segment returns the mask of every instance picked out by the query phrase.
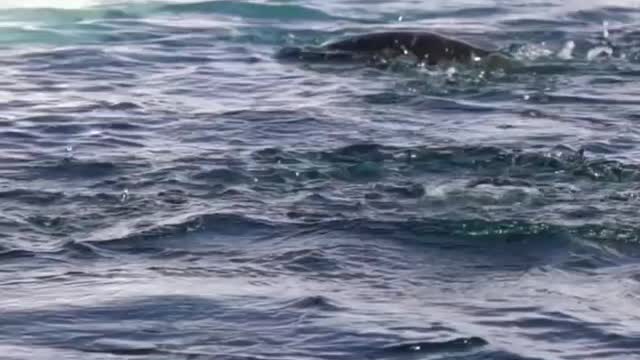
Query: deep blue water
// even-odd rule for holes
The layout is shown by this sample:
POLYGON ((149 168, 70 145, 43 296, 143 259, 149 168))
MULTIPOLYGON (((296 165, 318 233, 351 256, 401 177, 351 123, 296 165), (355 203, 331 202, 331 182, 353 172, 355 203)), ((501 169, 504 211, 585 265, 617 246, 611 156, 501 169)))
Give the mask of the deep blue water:
POLYGON ((419 1, 345 0, 127 2, 4 0, 0 6, 0 232, 0 359, 640 359, 640 30, 640 3, 634 0, 556 0, 527 2, 512 0, 419 1), (383 69, 355 63, 283 61, 274 55, 283 47, 314 45, 344 35, 397 27, 434 30, 509 53, 522 64, 511 72, 460 65, 452 67, 413 67, 400 63, 383 69))

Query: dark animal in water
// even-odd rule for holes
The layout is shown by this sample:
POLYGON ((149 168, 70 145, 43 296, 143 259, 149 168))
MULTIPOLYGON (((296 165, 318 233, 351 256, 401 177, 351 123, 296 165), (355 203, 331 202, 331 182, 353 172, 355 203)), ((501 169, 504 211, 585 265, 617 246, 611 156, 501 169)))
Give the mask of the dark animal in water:
POLYGON ((386 31, 362 34, 328 42, 318 47, 304 48, 288 47, 281 50, 278 55, 281 58, 293 58, 303 60, 341 60, 345 61, 364 60, 383 61, 403 56, 413 57, 417 62, 429 65, 434 65, 444 62, 468 63, 481 60, 498 54, 498 53, 478 47, 464 41, 444 36, 436 33, 420 31, 386 31))

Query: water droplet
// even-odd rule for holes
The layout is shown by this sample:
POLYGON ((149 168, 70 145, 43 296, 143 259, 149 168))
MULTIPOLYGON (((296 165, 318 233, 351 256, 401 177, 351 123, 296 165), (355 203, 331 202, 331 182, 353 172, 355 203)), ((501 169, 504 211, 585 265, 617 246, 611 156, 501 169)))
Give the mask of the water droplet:
POLYGON ((121 202, 124 202, 128 200, 129 196, 129 192, 127 188, 126 187, 123 191, 123 193, 121 195, 121 202))
POLYGON ((398 22, 402 22, 403 20, 403 16, 399 16, 398 18, 398 22))
POLYGON ((295 173, 296 178, 297 177, 301 176, 300 175, 300 174, 297 170, 295 173))
POLYGON ((530 95, 526 94, 523 96, 523 97, 525 101, 531 100, 530 99, 530 95))
POLYGON ((256 179, 254 176, 253 181, 257 183, 259 181, 257 177, 256 179))
POLYGON ((67 145, 65 149, 66 154, 65 155, 65 159, 68 160, 72 158, 73 158, 74 154, 73 153, 73 146, 71 145, 67 145))

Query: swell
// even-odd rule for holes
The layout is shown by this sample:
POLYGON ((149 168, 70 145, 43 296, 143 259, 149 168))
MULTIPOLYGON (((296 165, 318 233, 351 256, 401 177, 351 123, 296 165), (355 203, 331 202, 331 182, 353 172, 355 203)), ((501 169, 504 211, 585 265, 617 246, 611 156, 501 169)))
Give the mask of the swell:
POLYGON ((110 24, 117 25, 139 25, 144 24, 144 18, 169 14, 187 14, 192 13, 241 17, 247 19, 264 19, 286 21, 327 21, 345 19, 338 16, 331 15, 319 9, 307 6, 288 4, 277 4, 250 2, 240 2, 224 0, 214 0, 210 1, 198 1, 178 3, 169 3, 157 2, 141 3, 131 2, 114 5, 93 6, 81 8, 32 7, 20 8, 0 8, 0 22, 6 21, 43 24, 47 27, 62 27, 74 24, 88 31, 113 30, 110 24))
MULTIPOLYGON (((472 247, 478 249, 484 246, 490 248, 499 243, 528 244, 554 244, 560 248, 562 243, 574 239, 587 240, 614 246, 621 242, 640 243, 640 228, 602 225, 564 226, 556 224, 522 220, 518 221, 503 219, 489 220, 466 218, 438 218, 418 217, 402 220, 385 220, 366 218, 354 218, 341 220, 329 219, 315 219, 311 221, 297 221, 290 219, 273 220, 268 222, 258 218, 244 215, 227 213, 208 213, 184 218, 167 225, 152 225, 144 229, 134 230, 117 237, 68 242, 63 245, 74 252, 90 250, 99 255, 103 250, 154 256, 174 256, 178 254, 217 254, 232 243, 245 249, 253 244, 268 244, 295 237, 300 241, 306 237, 313 238, 313 234, 330 234, 367 239, 373 241, 390 239, 408 244, 440 248, 472 247)), ((294 262, 300 261, 300 256, 310 259, 317 255, 292 252, 282 254, 294 262)), ((636 256, 639 251, 630 249, 626 256, 636 256)))
POLYGON ((168 220, 166 225, 150 225, 145 228, 132 231, 125 235, 115 238, 101 236, 81 242, 90 244, 94 246, 116 250, 121 249, 143 253, 151 251, 164 250, 175 242, 184 243, 187 248, 191 239, 191 245, 203 249, 216 247, 216 238, 225 239, 233 238, 258 239, 268 237, 274 234, 274 225, 269 222, 237 214, 219 213, 187 216, 181 216, 174 220, 168 220), (206 234, 204 238, 197 235, 206 234))
MULTIPOLYGON (((270 18, 284 20, 290 19, 309 20, 335 20, 344 18, 331 15, 324 11, 313 7, 282 3, 238 2, 226 0, 207 0, 177 3, 165 2, 150 2, 146 3, 124 2, 117 4, 72 8, 51 6, 43 7, 36 7, 0 8, 0 20, 41 21, 48 20, 54 23, 68 23, 80 20, 109 19, 137 19, 159 13, 189 13, 218 14, 238 16, 249 18, 270 18)), ((567 20, 560 22, 549 19, 525 19, 525 21, 534 21, 535 25, 548 23, 560 26, 564 24, 584 24, 611 19, 616 19, 624 22, 631 20, 631 15, 639 13, 636 7, 610 6, 586 10, 570 11, 566 13, 567 20)), ((492 6, 480 7, 482 6, 448 10, 416 11, 406 10, 406 18, 426 19, 458 18, 462 19, 513 14, 509 8, 492 6)), ((390 13, 384 17, 397 22, 397 13, 390 13)), ((511 19, 505 21, 510 24, 511 19)))
POLYGON ((127 251, 156 251, 179 244, 184 237, 190 238, 194 247, 205 247, 210 238, 219 245, 230 239, 243 238, 251 242, 281 236, 290 231, 333 231, 393 237, 401 235, 408 239, 418 239, 426 235, 485 241, 572 237, 603 242, 639 242, 640 232, 635 220, 640 192, 634 184, 640 176, 640 168, 636 164, 599 158, 589 152, 560 146, 543 151, 485 146, 425 146, 403 147, 364 143, 332 149, 305 151, 295 151, 270 148, 254 151, 248 159, 237 159, 233 164, 214 157, 176 160, 182 164, 152 169, 148 163, 129 158, 116 161, 87 160, 37 161, 4 165, 5 174, 15 180, 37 179, 50 187, 41 189, 26 184, 19 186, 5 184, 0 193, 3 210, 21 214, 22 222, 8 226, 28 235, 46 234, 57 239, 76 238, 78 242, 127 251), (72 191, 61 186, 59 181, 87 186, 90 192, 72 191), (98 220, 106 215, 113 217, 115 233, 98 220), (86 214, 73 215, 72 207, 82 204, 86 214), (194 216, 192 207, 211 203, 194 216), (130 222, 132 213, 140 220, 136 225, 130 222), (131 193, 124 190, 128 183, 135 186, 131 193), (160 191, 157 184, 170 187, 160 191), (94 230, 79 232, 83 226, 94 230), (120 235, 124 223, 127 230, 120 235), (55 215, 46 212, 55 208, 55 215))
MULTIPOLYGON (((24 346, 71 349, 87 353, 115 354, 130 357, 145 355, 157 358, 194 359, 217 357, 228 359, 275 359, 304 357, 310 359, 358 358, 369 359, 403 359, 426 358, 528 360, 536 359, 507 339, 490 331, 479 336, 456 330, 456 320, 439 323, 429 322, 428 309, 417 310, 425 319, 412 318, 402 327, 379 326, 359 329, 344 323, 355 317, 350 310, 326 306, 328 301, 322 297, 304 298, 284 306, 253 294, 246 294, 241 300, 178 294, 151 295, 115 300, 106 299, 81 306, 60 306, 40 309, 22 308, 5 310, 3 326, 0 330, 0 339, 24 346), (322 322, 322 318, 332 316, 331 322, 322 322), (501 350, 502 345, 519 353, 501 350), (280 347, 274 352, 272 345, 280 347)), ((502 329, 498 334, 508 334, 505 328, 517 329, 525 344, 544 344, 533 353, 564 358, 607 358, 607 354, 625 356, 638 351, 637 337, 632 334, 615 334, 600 328, 608 324, 577 320, 561 312, 544 312, 539 308, 523 306, 497 310, 493 321, 484 324, 485 328, 502 329), (580 350, 544 349, 549 335, 555 336, 553 345, 567 343, 580 350), (499 321, 495 316, 508 315, 514 309, 518 319, 499 321)), ((494 309, 478 308, 478 312, 494 309)))
POLYGON ((44 22, 51 25, 72 23, 80 20, 111 19, 128 19, 137 18, 134 13, 125 10, 127 9, 98 7, 76 8, 67 8, 45 7, 40 8, 28 7, 26 8, 10 8, 0 9, 0 21, 6 21, 4 20, 31 22, 31 21, 44 22))
POLYGON ((213 14, 221 15, 236 16, 252 19, 264 19, 286 21, 319 21, 338 20, 341 18, 332 16, 321 10, 305 6, 289 4, 272 4, 218 0, 210 1, 195 2, 180 4, 167 4, 157 9, 161 12, 213 14))
MULTIPOLYGON (((599 182, 634 182, 640 177, 640 165, 633 163, 626 163, 616 160, 609 160, 588 155, 584 149, 573 149, 567 146, 559 145, 550 148, 546 151, 506 148, 495 146, 445 146, 437 147, 427 146, 405 147, 390 146, 374 143, 361 143, 325 151, 303 153, 272 148, 256 151, 252 156, 258 163, 269 164, 288 162, 296 163, 305 160, 312 161, 318 165, 324 163, 336 165, 345 165, 349 169, 356 169, 359 165, 366 164, 383 167, 388 163, 396 171, 411 173, 416 171, 428 173, 450 173, 463 169, 476 176, 503 176, 508 173, 511 178, 529 178, 554 176, 557 180, 571 178, 584 178, 599 182)), ((589 148, 600 152, 605 151, 594 146, 589 148)), ((333 174, 340 176, 339 172, 333 174)))
POLYGON ((475 349, 483 347, 489 344, 487 341, 479 337, 468 337, 466 338, 457 338, 445 341, 431 341, 415 342, 392 345, 383 348, 381 352, 384 353, 396 355, 401 355, 409 353, 428 354, 444 352, 448 353, 469 351, 475 349))

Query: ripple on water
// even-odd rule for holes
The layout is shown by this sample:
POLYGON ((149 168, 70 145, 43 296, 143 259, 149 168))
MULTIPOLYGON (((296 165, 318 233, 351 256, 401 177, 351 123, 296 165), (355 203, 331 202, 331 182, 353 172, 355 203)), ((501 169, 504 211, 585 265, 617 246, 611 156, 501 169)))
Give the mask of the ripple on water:
POLYGON ((182 4, 171 4, 162 6, 162 10, 173 13, 214 13, 219 15, 238 16, 251 19, 252 18, 287 21, 326 21, 339 19, 320 10, 310 7, 290 4, 237 3, 237 2, 221 0, 214 0, 212 1, 205 1, 182 4))

